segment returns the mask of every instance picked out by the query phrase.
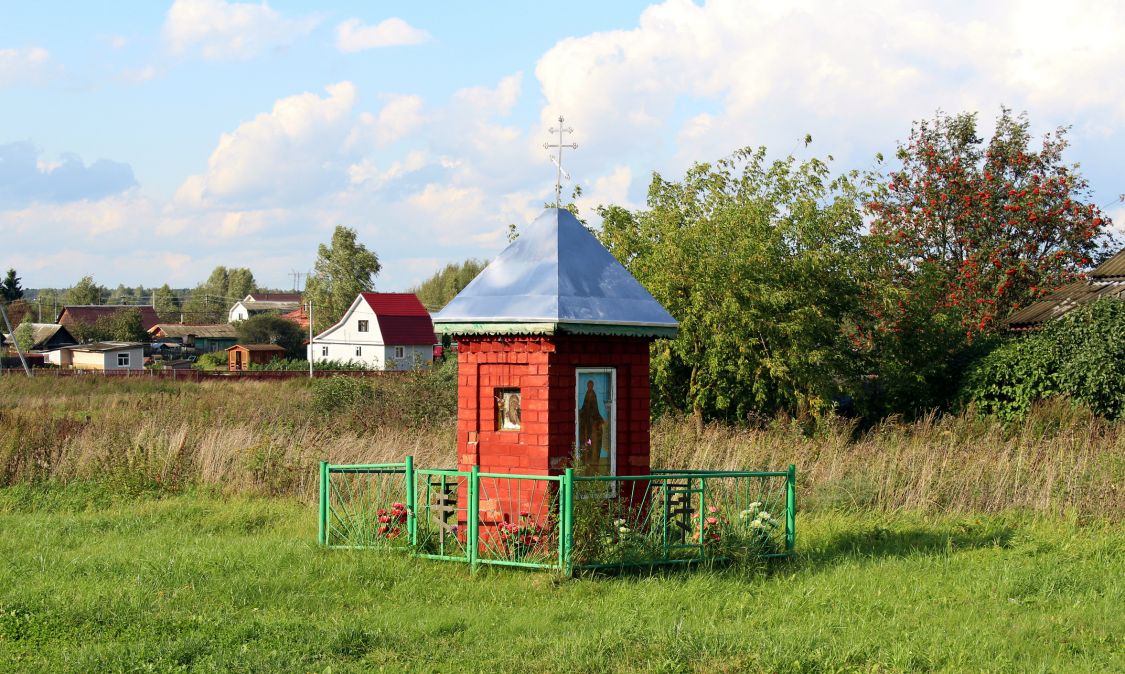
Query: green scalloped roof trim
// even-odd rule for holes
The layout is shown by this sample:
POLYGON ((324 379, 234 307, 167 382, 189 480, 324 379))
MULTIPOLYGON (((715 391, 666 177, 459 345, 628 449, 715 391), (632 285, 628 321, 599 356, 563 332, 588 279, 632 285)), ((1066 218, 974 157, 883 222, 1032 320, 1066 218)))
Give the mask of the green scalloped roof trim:
POLYGON ((438 334, 454 336, 491 335, 533 336, 538 335, 582 335, 660 338, 675 338, 679 331, 675 327, 579 323, 544 323, 434 323, 434 329, 438 334))

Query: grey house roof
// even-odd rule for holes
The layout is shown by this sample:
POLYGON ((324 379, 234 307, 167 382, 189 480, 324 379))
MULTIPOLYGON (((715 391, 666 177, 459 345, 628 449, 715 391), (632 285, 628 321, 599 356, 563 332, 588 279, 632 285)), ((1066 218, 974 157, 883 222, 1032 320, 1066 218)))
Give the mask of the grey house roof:
POLYGON ((548 209, 531 224, 433 319, 436 331, 448 334, 612 334, 657 337, 674 337, 679 324, 569 211, 558 209, 548 209))

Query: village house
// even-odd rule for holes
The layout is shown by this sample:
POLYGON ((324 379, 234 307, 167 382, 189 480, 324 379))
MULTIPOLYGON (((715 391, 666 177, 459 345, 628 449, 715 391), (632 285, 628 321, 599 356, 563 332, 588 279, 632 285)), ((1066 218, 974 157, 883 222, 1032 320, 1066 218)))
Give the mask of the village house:
POLYGON ((355 363, 367 368, 381 370, 407 370, 427 366, 432 363, 436 339, 430 314, 413 293, 360 293, 339 322, 315 337, 309 347, 309 359, 314 362, 333 361, 355 363))
POLYGON ((1103 298, 1125 298, 1125 250, 1122 250, 1101 264, 1088 274, 1088 279, 1071 283, 1015 312, 1005 320, 1006 327, 1016 331, 1037 329, 1047 322, 1063 315, 1080 306, 1092 303, 1103 298))
POLYGON ((103 371, 144 370, 144 344, 129 342, 96 342, 88 344, 63 347, 47 353, 47 361, 62 368, 103 371))
POLYGON ((266 313, 285 314, 300 308, 301 300, 301 293, 251 293, 234 304, 228 312, 228 322, 233 322, 245 320, 255 315, 266 313))
POLYGON ((237 333, 233 325, 227 324, 209 324, 191 325, 162 323, 154 326, 147 331, 152 335, 154 342, 172 343, 179 346, 182 351, 188 353, 199 354, 225 350, 238 342, 237 333))
POLYGON ((137 310, 140 314, 143 329, 147 331, 159 322, 159 318, 154 308, 146 305, 69 305, 63 307, 58 315, 56 323, 72 328, 79 324, 92 325, 100 319, 112 316, 119 312, 129 310, 137 310))
MULTIPOLYGON (((54 323, 31 323, 32 335, 32 343, 27 351, 50 351, 64 347, 78 344, 77 340, 72 336, 65 326, 54 323)), ((15 342, 11 334, 5 334, 0 337, 0 345, 10 345, 15 342)))

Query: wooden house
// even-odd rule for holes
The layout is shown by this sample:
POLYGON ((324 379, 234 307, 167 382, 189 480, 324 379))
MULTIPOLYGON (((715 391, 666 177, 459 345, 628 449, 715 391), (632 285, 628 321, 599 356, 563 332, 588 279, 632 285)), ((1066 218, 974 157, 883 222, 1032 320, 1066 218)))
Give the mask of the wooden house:
POLYGON ((141 316, 141 322, 144 330, 149 330, 160 321, 154 308, 150 306, 126 305, 69 305, 63 307, 59 313, 56 322, 69 328, 77 324, 92 325, 100 319, 111 316, 119 312, 127 310, 138 310, 141 316))
POLYGON ((250 344, 248 345, 236 345, 226 349, 229 371, 243 371, 255 364, 263 365, 275 360, 285 358, 285 349, 277 345, 269 344, 250 344))
MULTIPOLYGON (((77 340, 72 336, 65 326, 54 323, 31 323, 32 335, 32 343, 28 350, 40 352, 56 350, 63 347, 78 344, 77 340)), ((10 334, 0 335, 0 345, 11 345, 14 341, 10 334)))
POLYGON ((164 341, 179 344, 183 351, 191 353, 207 353, 226 350, 237 343, 237 332, 231 324, 209 324, 193 325, 171 324, 162 323, 154 326, 148 331, 153 337, 154 341, 164 341))

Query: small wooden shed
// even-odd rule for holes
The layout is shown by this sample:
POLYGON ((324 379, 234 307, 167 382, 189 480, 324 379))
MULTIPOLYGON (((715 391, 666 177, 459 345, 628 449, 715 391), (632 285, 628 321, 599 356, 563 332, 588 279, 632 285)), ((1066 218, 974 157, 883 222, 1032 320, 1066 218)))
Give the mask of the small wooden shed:
POLYGON ((283 347, 272 344, 251 344, 247 345, 236 345, 226 349, 228 357, 228 371, 240 371, 248 369, 251 364, 266 364, 273 360, 284 358, 285 351, 283 347))

